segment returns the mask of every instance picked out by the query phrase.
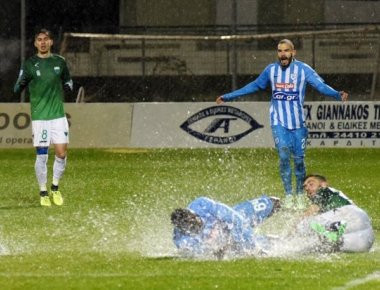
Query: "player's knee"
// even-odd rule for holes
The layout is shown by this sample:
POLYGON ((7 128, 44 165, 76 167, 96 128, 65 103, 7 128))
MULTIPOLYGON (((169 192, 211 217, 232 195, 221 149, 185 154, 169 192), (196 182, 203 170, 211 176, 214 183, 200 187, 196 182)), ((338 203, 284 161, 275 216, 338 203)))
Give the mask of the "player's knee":
POLYGON ((67 155, 67 151, 66 148, 56 148, 55 152, 55 156, 58 158, 63 159, 65 159, 67 155))
POLYGON ((37 155, 47 155, 48 153, 48 149, 50 148, 46 147, 36 147, 36 151, 37 155))
POLYGON ((67 158, 66 157, 66 152, 56 152, 55 156, 58 158, 63 159, 67 158))
POLYGON ((278 153, 281 161, 284 162, 289 162, 290 158, 290 149, 287 147, 281 147, 278 149, 278 153))
POLYGON ((295 156, 294 158, 294 162, 295 166, 304 166, 304 157, 302 156, 295 156))
POLYGON ((301 177, 305 175, 305 167, 304 158, 302 157, 296 157, 298 156, 294 157, 294 165, 295 175, 300 176, 302 176, 301 177))

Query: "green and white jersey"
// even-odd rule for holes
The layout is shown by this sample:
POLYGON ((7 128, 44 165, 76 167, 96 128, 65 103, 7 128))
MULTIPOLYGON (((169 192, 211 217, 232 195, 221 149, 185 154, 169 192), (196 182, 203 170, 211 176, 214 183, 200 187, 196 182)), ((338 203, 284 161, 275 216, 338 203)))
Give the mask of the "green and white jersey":
POLYGON ((352 200, 351 200, 344 194, 342 192, 330 187, 325 187, 327 188, 323 188, 319 189, 317 193, 311 198, 311 202, 314 204, 318 205, 320 209, 320 212, 324 212, 341 207, 348 205, 354 204, 352 200))
POLYGON ((49 58, 41 58, 36 55, 31 57, 25 61, 21 68, 19 76, 14 88, 14 92, 17 93, 21 92, 28 85, 31 105, 31 116, 32 120, 50 120, 60 118, 65 116, 63 103, 64 101, 64 95, 63 86, 68 85, 72 91, 73 84, 64 58, 53 53, 49 58))

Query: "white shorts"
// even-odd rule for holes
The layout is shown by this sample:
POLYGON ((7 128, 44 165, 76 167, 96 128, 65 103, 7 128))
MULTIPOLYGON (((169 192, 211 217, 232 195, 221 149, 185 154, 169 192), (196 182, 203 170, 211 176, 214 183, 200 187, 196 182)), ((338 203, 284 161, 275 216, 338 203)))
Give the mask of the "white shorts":
POLYGON ((337 221, 343 221, 347 222, 347 227, 342 237, 343 239, 343 244, 340 249, 341 251, 348 252, 365 252, 370 250, 374 242, 374 234, 370 219, 366 212, 355 205, 348 205, 329 211, 306 219, 299 224, 299 229, 305 230, 308 226, 311 221, 315 221, 323 225, 328 225, 337 221))
POLYGON ((363 252, 368 251, 372 246, 374 242, 374 235, 373 230, 370 219, 366 212, 358 207, 354 205, 347 205, 324 213, 316 216, 314 219, 322 224, 325 224, 337 221, 341 221, 343 220, 347 222, 347 226, 344 234, 343 235, 343 244, 341 250, 345 252, 363 252))
POLYGON ((69 128, 66 116, 58 119, 48 120, 36 120, 32 121, 32 125, 33 141, 34 147, 49 147, 50 144, 69 144, 69 128))

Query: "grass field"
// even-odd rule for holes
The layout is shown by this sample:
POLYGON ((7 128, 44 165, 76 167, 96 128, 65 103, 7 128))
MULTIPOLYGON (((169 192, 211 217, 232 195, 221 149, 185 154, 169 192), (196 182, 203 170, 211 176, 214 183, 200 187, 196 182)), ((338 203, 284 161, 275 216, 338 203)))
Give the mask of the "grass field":
MULTIPOLYGON (((307 149, 307 160, 308 172, 317 172, 328 176, 331 184, 344 192, 371 215, 377 239, 371 253, 349 254, 314 255, 283 258, 256 258, 216 261, 198 261, 175 258, 175 250, 171 240, 170 212, 177 207, 182 207, 196 197, 203 195, 231 204, 264 193, 282 196, 282 187, 278 172, 276 151, 268 149, 154 150, 70 150, 67 170, 61 184, 61 190, 65 198, 65 204, 61 207, 41 208, 34 173, 34 150, 0 150, 1 169, 0 174, 0 243, 4 254, 0 256, 0 289, 380 289, 380 210, 380 149, 307 149)), ((51 154, 49 162, 50 173, 53 158, 51 154)))

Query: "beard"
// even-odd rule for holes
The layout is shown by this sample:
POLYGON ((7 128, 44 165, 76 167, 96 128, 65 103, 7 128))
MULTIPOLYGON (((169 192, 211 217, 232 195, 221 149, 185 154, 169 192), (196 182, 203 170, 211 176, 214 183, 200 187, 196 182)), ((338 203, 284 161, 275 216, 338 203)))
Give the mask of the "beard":
POLYGON ((293 55, 290 55, 290 57, 286 57, 286 56, 279 57, 279 60, 282 67, 286 67, 290 65, 289 64, 292 62, 293 58, 293 55))

